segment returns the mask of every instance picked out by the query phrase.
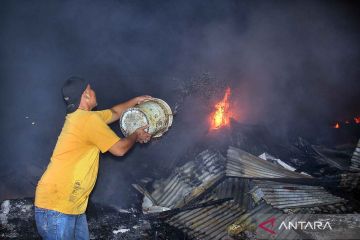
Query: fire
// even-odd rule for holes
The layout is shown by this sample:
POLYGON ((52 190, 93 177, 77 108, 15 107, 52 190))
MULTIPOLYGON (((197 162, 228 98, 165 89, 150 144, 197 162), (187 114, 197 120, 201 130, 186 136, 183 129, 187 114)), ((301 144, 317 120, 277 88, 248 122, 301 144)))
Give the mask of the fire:
POLYGON ((360 124, 360 116, 356 117, 354 117, 354 121, 356 124, 360 124))
POLYGON ((360 124, 360 116, 356 116, 358 117, 353 117, 353 122, 352 120, 348 120, 337 122, 336 123, 336 124, 332 126, 333 128, 337 129, 341 127, 341 125, 350 125, 348 126, 353 125, 360 124))
POLYGON ((225 126, 228 126, 230 122, 230 118, 235 116, 235 114, 231 111, 230 107, 230 103, 229 99, 231 94, 231 89, 228 87, 225 92, 225 94, 222 100, 215 104, 215 110, 210 116, 210 122, 211 126, 210 128, 211 130, 218 129, 225 126))

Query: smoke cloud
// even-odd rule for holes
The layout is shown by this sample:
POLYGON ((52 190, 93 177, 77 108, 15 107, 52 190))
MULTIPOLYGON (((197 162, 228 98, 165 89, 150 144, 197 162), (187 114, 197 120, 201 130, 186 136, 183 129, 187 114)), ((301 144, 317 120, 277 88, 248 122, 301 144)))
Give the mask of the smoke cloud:
MULTIPOLYGON (((147 94, 164 99, 173 107, 180 106, 172 129, 162 139, 145 146, 136 146, 125 158, 115 158, 107 154, 101 156, 98 181, 91 199, 120 207, 130 207, 135 193, 130 184, 144 177, 160 177, 168 174, 182 159, 184 152, 201 139, 208 129, 206 118, 213 100, 221 99, 225 85, 232 88, 232 99, 240 116, 240 122, 269 125, 280 134, 285 134, 293 128, 312 130, 338 120, 350 118, 359 113, 360 82, 359 7, 355 2, 313 1, 169 1, 2 1, 0 11, 0 78, 1 118, 0 199, 33 196, 36 184, 47 165, 64 121, 65 109, 60 90, 65 79, 74 74, 88 79, 96 91, 100 110, 138 95, 147 94), (199 79, 209 79, 209 84, 202 85, 193 92, 199 79), (189 91, 182 89, 183 84, 190 87, 189 91), (214 88, 214 94, 204 96, 214 88)), ((117 123, 110 126, 120 135, 117 123)))

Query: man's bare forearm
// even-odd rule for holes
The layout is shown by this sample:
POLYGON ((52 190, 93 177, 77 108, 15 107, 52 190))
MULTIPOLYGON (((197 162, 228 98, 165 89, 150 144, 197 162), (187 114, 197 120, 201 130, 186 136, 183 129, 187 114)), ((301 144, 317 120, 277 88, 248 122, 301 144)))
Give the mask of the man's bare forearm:
POLYGON ((137 98, 132 98, 134 99, 131 99, 127 101, 116 105, 111 108, 111 110, 112 110, 120 116, 126 109, 130 108, 135 106, 138 102, 137 98))
POLYGON ((137 142, 142 143, 146 143, 150 140, 151 136, 149 133, 145 132, 145 129, 149 127, 147 125, 137 129, 136 131, 127 137, 120 140, 112 146, 109 150, 113 155, 118 156, 123 156, 127 153, 129 149, 131 149, 133 145, 137 142))
POLYGON ((108 123, 109 124, 115 121, 119 120, 120 117, 126 109, 133 107, 136 105, 148 100, 152 99, 152 97, 147 95, 142 95, 144 96, 139 96, 122 103, 116 105, 111 108, 113 115, 111 119, 108 123))
POLYGON ((123 138, 120 140, 109 149, 109 150, 113 155, 120 156, 124 156, 133 146, 136 143, 137 139, 137 134, 135 131, 134 133, 125 138, 123 138))
POLYGON ((130 150, 136 142, 137 140, 137 133, 135 132, 133 133, 127 137, 122 139, 121 141, 123 141, 121 145, 122 145, 121 147, 123 151, 123 155, 124 154, 130 150))
POLYGON ((110 109, 112 112, 112 117, 110 121, 107 123, 109 124, 115 121, 119 120, 119 119, 123 112, 127 109, 135 106, 138 102, 137 98, 133 98, 125 102, 118 104, 114 106, 110 109))

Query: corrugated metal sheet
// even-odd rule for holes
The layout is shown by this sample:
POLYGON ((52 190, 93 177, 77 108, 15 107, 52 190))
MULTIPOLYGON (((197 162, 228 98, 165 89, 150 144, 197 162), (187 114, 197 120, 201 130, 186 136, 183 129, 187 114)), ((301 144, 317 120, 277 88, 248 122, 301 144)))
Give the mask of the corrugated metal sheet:
POLYGON ((250 179, 232 178, 225 178, 219 183, 200 200, 197 202, 206 202, 211 200, 233 198, 233 200, 222 204, 218 206, 211 206, 200 209, 182 212, 165 221, 169 224, 180 229, 186 233, 192 238, 199 239, 222 239, 228 236, 227 231, 227 227, 249 209, 253 208, 253 203, 251 197, 248 192, 251 188, 250 179))
POLYGON ((348 173, 338 174, 340 175, 329 176, 314 178, 278 178, 266 179, 264 180, 269 180, 275 182, 281 183, 294 184, 312 186, 321 186, 327 188, 339 188, 346 191, 351 191, 355 189, 360 189, 360 171, 359 173, 355 172, 356 173, 349 172, 348 173))
POLYGON ((225 163, 226 159, 218 152, 207 150, 205 150, 198 155, 194 161, 190 161, 175 170, 171 176, 165 180, 160 181, 154 188, 155 190, 150 194, 153 204, 163 207, 171 208, 182 207, 190 203, 204 193, 208 189, 215 185, 218 181, 224 177, 225 173, 225 163))
POLYGON ((327 148, 323 146, 319 146, 311 145, 311 147, 317 155, 317 156, 314 157, 319 161, 323 163, 339 169, 340 170, 348 170, 349 168, 350 163, 349 158, 349 153, 348 153, 334 149, 327 148))
MULTIPOLYGON (((280 166, 259 158, 239 149, 229 147, 226 160, 219 152, 207 150, 199 154, 195 159, 176 169, 170 177, 155 184, 153 193, 149 193, 144 189, 138 186, 136 188, 145 195, 144 201, 151 202, 155 207, 155 211, 162 211, 169 209, 180 208, 181 212, 174 215, 170 215, 164 220, 169 224, 180 229, 195 239, 227 239, 232 236, 241 237, 246 230, 254 232, 260 220, 264 221, 263 217, 274 216, 279 216, 284 213, 292 213, 295 219, 298 213, 345 213, 349 210, 344 199, 333 195, 320 185, 335 183, 339 184, 341 179, 350 179, 340 175, 330 178, 318 179, 291 171, 280 166), (233 197, 233 200, 210 206, 205 205, 195 209, 192 206, 208 202, 212 200, 221 200, 233 197), (192 208, 185 211, 184 206, 192 208)), ((284 239, 289 237, 296 238, 302 238, 295 231, 286 231, 279 236, 284 239)), ((344 180, 343 184, 351 184, 344 180)))
POLYGON ((360 172, 356 172, 358 173, 349 173, 341 174, 340 176, 340 180, 339 187, 343 188, 349 191, 356 189, 360 189, 360 172))
POLYGON ((262 159, 268 161, 276 165, 278 165, 291 171, 295 171, 297 169, 291 166, 279 159, 266 152, 265 152, 258 156, 262 159))
POLYGON ((309 176, 288 170, 280 166, 264 160, 259 158, 240 149, 233 147, 229 147, 227 154, 226 176, 236 177, 253 178, 310 178, 309 176))
POLYGON ((259 222, 258 219, 266 220, 261 218, 266 214, 270 214, 275 216, 279 214, 283 214, 283 212, 274 208, 268 204, 262 203, 253 209, 249 211, 248 211, 242 215, 233 223, 229 226, 227 230, 229 235, 232 236, 238 236, 245 231, 255 231, 257 227, 259 222))
MULTIPOLYGON (((261 239, 267 239, 263 237, 274 238, 270 233, 265 232, 258 227, 260 223, 265 221, 272 217, 276 218, 276 219, 284 214, 282 211, 275 209, 271 206, 265 203, 262 203, 252 210, 245 213, 232 224, 228 228, 228 232, 229 236, 230 236, 242 239, 246 239, 250 238, 252 239, 256 239, 262 236, 261 239), (259 235, 255 238, 254 234, 256 230, 259 235), (250 233, 250 236, 246 235, 250 233)), ((276 239, 303 239, 303 236, 299 233, 295 231, 283 231, 276 234, 276 239)), ((289 216, 290 219, 299 219, 299 215, 295 214, 289 216)))
POLYGON ((356 149, 354 151, 353 155, 351 159, 351 164, 350 169, 354 171, 360 171, 360 139, 359 139, 356 149))
POLYGON ((339 203, 346 202, 346 200, 331 194, 321 186, 312 186, 293 184, 280 183, 271 181, 254 180, 255 187, 251 190, 251 194, 254 196, 254 199, 263 199, 269 204, 276 208, 281 209, 298 208, 315 206, 328 205, 339 203))
POLYGON ((234 201, 245 209, 251 209, 253 206, 253 202, 251 196, 249 192, 252 187, 251 181, 249 179, 237 178, 226 178, 226 179, 216 186, 216 188, 208 194, 214 198, 219 199, 229 198, 230 197, 234 199, 234 201))
MULTIPOLYGON (((283 212, 263 202, 252 210, 245 213, 232 224, 228 228, 228 234, 233 237, 237 239, 313 239, 308 234, 309 232, 298 229, 293 229, 285 231, 278 231, 279 221, 286 220, 286 222, 305 222, 309 220, 313 215, 309 212, 293 213, 284 215, 283 212), (275 217, 277 225, 274 229, 270 224, 266 226, 277 233, 274 235, 264 231, 263 229, 259 228, 259 224, 270 219, 275 217)), ((325 239, 320 237, 315 239, 325 239)), ((329 214, 334 212, 328 212, 329 214)), ((313 232, 319 232, 318 230, 313 232)))
POLYGON ((322 205, 304 208, 301 209, 301 212, 303 212, 315 214, 334 214, 349 213, 353 213, 354 210, 351 205, 348 204, 348 202, 339 202, 341 203, 337 203, 328 205, 322 205))
POLYGON ((165 221, 169 224, 180 229, 189 235, 191 238, 208 240, 223 239, 228 236, 227 227, 231 224, 243 214, 247 211, 233 201, 227 202, 217 206, 211 206, 199 209, 187 211, 182 212, 165 221))

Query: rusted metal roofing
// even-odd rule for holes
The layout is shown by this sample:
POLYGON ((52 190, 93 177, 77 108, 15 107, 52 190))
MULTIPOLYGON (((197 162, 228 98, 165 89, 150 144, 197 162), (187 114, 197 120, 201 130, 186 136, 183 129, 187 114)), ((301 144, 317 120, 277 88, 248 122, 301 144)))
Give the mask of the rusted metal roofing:
POLYGON ((251 194, 255 202, 259 202, 262 198, 267 203, 276 208, 280 209, 299 208, 316 206, 327 205, 346 202, 346 200, 331 194, 321 186, 311 186, 295 184, 278 183, 278 182, 258 180, 254 180, 255 187, 251 190, 251 194))
POLYGON ((311 149, 317 154, 314 156, 318 161, 341 170, 348 170, 349 168, 350 162, 349 158, 348 153, 334 149, 327 148, 323 146, 319 146, 311 145, 311 149))
POLYGON ((233 200, 222 204, 218 206, 211 206, 199 209, 181 212, 166 221, 169 224, 180 229, 186 233, 192 238, 199 239, 222 239, 227 237, 227 227, 249 209, 253 208, 253 202, 249 193, 251 186, 249 179, 235 178, 225 178, 206 194, 199 202, 206 202, 211 200, 233 198, 233 200))
POLYGON ((354 210, 352 206, 347 203, 349 202, 341 202, 337 203, 328 205, 319 205, 310 207, 302 208, 301 211, 302 212, 317 214, 321 214, 325 213, 330 214, 351 213, 353 213, 354 210))
POLYGON ((310 178, 310 176, 291 171, 280 166, 267 161, 255 156, 240 149, 230 146, 227 153, 226 176, 234 177, 255 178, 310 178))
MULTIPOLYGON (((255 232, 257 227, 260 222, 267 220, 265 216, 270 216, 270 215, 275 217, 283 214, 283 212, 277 209, 275 209, 271 206, 265 203, 262 203, 258 205, 258 206, 251 210, 243 214, 227 228, 227 229, 229 236, 236 237, 241 236, 246 231, 255 232)), ((242 236, 245 237, 247 236, 242 236)))
MULTIPOLYGON (((259 224, 271 218, 277 219, 284 216, 283 212, 265 203, 261 203, 260 205, 244 214, 228 227, 228 232, 229 236, 230 236, 242 239, 292 239, 307 239, 307 236, 302 232, 297 230, 281 231, 276 231, 276 235, 270 234, 259 228, 259 224), (254 233, 256 232, 256 238, 254 233)), ((301 221, 306 219, 307 214, 288 214, 285 218, 289 221, 301 221)))
MULTIPOLYGON (((320 185, 338 183, 343 179, 351 179, 340 175, 324 179, 316 178, 289 170, 280 165, 264 160, 234 147, 229 147, 226 160, 219 152, 208 150, 203 151, 193 160, 174 170, 173 174, 169 178, 157 182, 154 186, 154 191, 150 193, 139 185, 135 187, 144 194, 143 211, 149 212, 144 205, 145 201, 151 205, 153 211, 180 210, 172 215, 165 215, 165 222, 181 230, 191 238, 198 239, 228 239, 232 236, 240 237, 247 231, 253 231, 262 218, 270 215, 277 216, 286 213, 292 213, 295 219, 298 213, 344 213, 349 212, 345 200, 330 193, 320 185), (200 204, 221 200, 219 204, 213 205, 200 204), (193 206, 199 204, 202 206, 194 208, 193 206), (231 200, 221 201, 232 197, 231 200)), ((296 238, 298 233, 290 231, 281 234, 282 238, 292 237, 296 238)), ((343 184, 351 184, 344 180, 343 184)))
POLYGON ((357 146, 353 153, 353 155, 351 159, 351 163, 350 170, 356 171, 360 171, 360 138, 357 144, 357 146))
POLYGON ((215 187, 206 197, 218 199, 222 199, 232 197, 235 202, 241 206, 246 209, 249 209, 253 207, 253 202, 249 193, 249 192, 252 187, 251 181, 249 179, 237 178, 226 178, 215 187))
MULTIPOLYGON (((276 235, 272 235, 259 228, 259 224, 272 218, 279 219, 283 219, 284 215, 283 211, 275 208, 265 202, 261 202, 259 205, 243 214, 233 223, 227 228, 229 236, 233 237, 237 239, 310 239, 308 232, 300 230, 280 231, 276 231, 276 235), (254 235, 256 231, 256 236, 254 235)), ((300 211, 295 213, 289 213, 285 215, 287 221, 295 222, 304 221, 313 214, 319 212, 315 211, 315 212, 308 211, 311 208, 306 208, 307 211, 300 211)), ((343 205, 338 204, 332 205, 320 206, 318 207, 323 208, 321 213, 331 214, 338 213, 332 209, 343 205)), ((341 214, 341 216, 346 216, 346 214, 341 214)))
POLYGON ((356 189, 360 189, 360 172, 357 172, 353 173, 345 173, 340 175, 340 180, 338 185, 339 187, 348 190, 346 191, 350 191, 356 189))
POLYGON ((267 161, 274 163, 276 165, 278 165, 287 169, 291 171, 295 171, 297 169, 293 167, 284 162, 277 158, 276 158, 270 154, 269 154, 266 152, 265 152, 260 155, 259 154, 259 159, 260 158, 267 161))
POLYGON ((351 191, 355 189, 360 189, 360 172, 346 172, 348 173, 344 173, 332 176, 327 176, 315 178, 278 178, 266 179, 264 180, 269 180, 275 182, 281 183, 292 184, 312 186, 321 186, 327 188, 339 188, 346 191, 351 191))
MULTIPOLYGON (((222 199, 228 197, 235 198, 232 202, 222 204, 221 206, 210 206, 205 208, 182 212, 166 221, 171 225, 180 229, 193 238, 200 239, 222 239, 228 235, 226 231, 232 236, 242 233, 246 230, 250 231, 254 231, 259 221, 264 220, 264 216, 279 216, 284 213, 294 213, 298 212, 313 213, 323 212, 330 213, 337 213, 346 212, 342 199, 328 193, 325 189, 317 187, 309 188, 303 185, 285 184, 259 180, 252 180, 241 178, 226 178, 204 197, 211 199, 222 199), (278 194, 270 195, 265 187, 273 189, 269 187, 274 185, 274 189, 278 194), (325 199, 320 201, 316 192, 319 191, 325 199), (281 202, 277 202, 277 199, 287 201, 288 205, 281 205, 281 202), (253 195, 258 196, 258 199, 253 198, 250 200, 253 195), (259 190, 264 191, 259 197, 259 190), (254 189, 258 190, 257 194, 254 194, 254 189), (228 206, 236 205, 235 209, 228 206), (222 219, 226 219, 226 221, 219 223, 222 219), (256 186, 251 190, 249 189, 253 186, 256 186), (282 191, 284 186, 285 192, 280 192, 282 191), (303 192, 308 195, 303 196, 303 192), (296 207, 296 211, 292 210, 296 207)), ((285 238, 291 236, 296 237, 298 233, 294 232, 287 232, 280 236, 285 238)))
POLYGON ((180 229, 184 232, 188 234, 191 238, 198 239, 210 240, 217 239, 223 239, 228 236, 227 227, 244 214, 246 210, 244 209, 233 201, 227 202, 217 206, 209 206, 204 208, 187 211, 182 212, 165 221, 169 224, 180 229))
POLYGON ((225 176, 225 163, 226 159, 218 152, 206 150, 197 155, 195 161, 190 161, 175 170, 171 176, 155 185, 152 193, 145 194, 140 186, 134 185, 136 189, 140 190, 145 196, 147 201, 151 201, 153 205, 161 207, 174 208, 182 207, 188 204, 203 194, 206 190, 210 188, 225 176))

